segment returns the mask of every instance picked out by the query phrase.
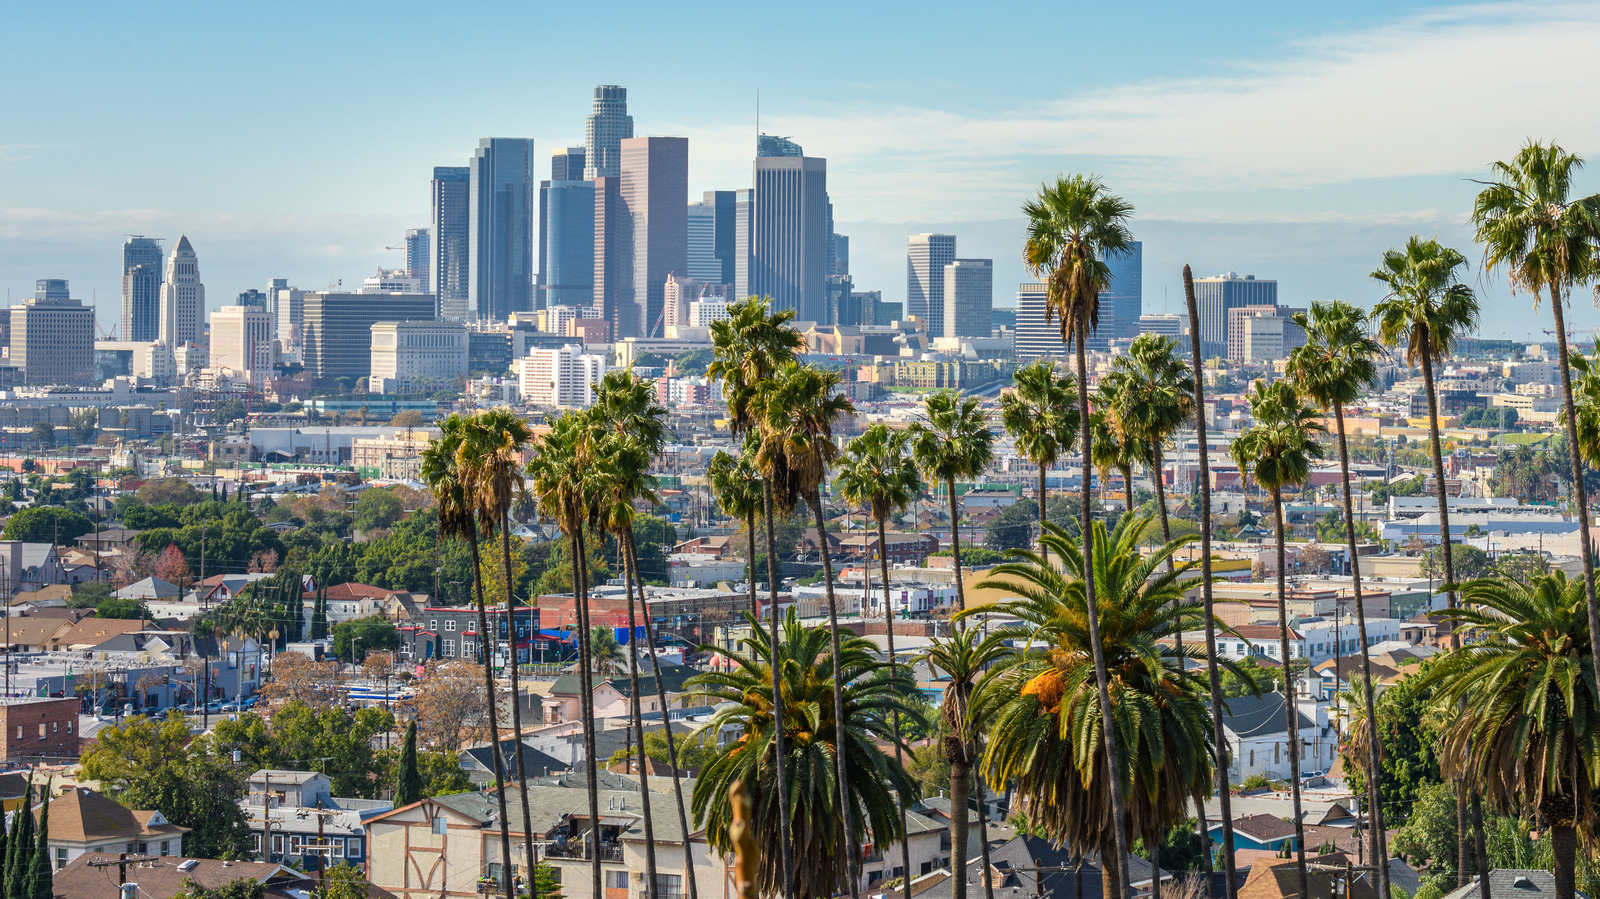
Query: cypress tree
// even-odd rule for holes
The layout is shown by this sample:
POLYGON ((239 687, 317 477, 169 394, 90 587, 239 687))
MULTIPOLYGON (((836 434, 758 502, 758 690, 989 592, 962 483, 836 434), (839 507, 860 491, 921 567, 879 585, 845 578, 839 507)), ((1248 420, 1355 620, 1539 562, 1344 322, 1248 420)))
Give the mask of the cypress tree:
POLYGON ((326 585, 322 583, 319 587, 313 610, 312 630, 311 639, 316 640, 326 639, 329 635, 326 613, 326 585))
POLYGON ((36 843, 32 853, 31 864, 28 874, 25 895, 30 899, 53 899, 53 877, 51 860, 49 856, 48 810, 50 789, 48 783, 43 793, 44 802, 41 808, 38 821, 36 843))
POLYGON ((417 744, 417 725, 414 718, 408 726, 405 741, 399 763, 399 770, 395 793, 394 806, 398 808, 420 801, 422 797, 422 781, 418 767, 417 744))
POLYGON ((31 778, 27 785, 23 802, 13 821, 13 829, 9 842, 11 850, 7 853, 5 875, 5 899, 31 899, 26 889, 26 878, 31 866, 33 835, 33 818, 31 812, 33 801, 33 786, 31 778))

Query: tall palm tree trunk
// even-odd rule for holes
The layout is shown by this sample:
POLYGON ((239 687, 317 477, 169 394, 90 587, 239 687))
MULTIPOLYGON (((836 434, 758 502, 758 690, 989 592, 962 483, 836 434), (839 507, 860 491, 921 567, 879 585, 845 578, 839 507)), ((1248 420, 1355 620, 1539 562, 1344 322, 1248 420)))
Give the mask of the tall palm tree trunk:
POLYGON ((852 899, 859 897, 859 855, 850 798, 843 730, 842 724, 846 719, 842 687, 841 652, 831 557, 826 538, 824 515, 819 492, 811 489, 805 497, 814 514, 823 569, 825 595, 828 609, 831 648, 832 686, 835 726, 835 750, 834 754, 840 814, 843 823, 847 862, 848 891, 852 899))
POLYGON ((1275 524, 1278 530, 1277 549, 1277 585, 1280 634, 1280 646, 1286 707, 1286 732, 1296 848, 1296 867, 1300 896, 1310 896, 1305 856, 1305 844, 1300 781, 1300 746, 1293 660, 1291 654, 1286 597, 1286 578, 1285 533, 1282 507, 1281 488, 1275 485, 1270 490, 1275 524))
MULTIPOLYGON (((876 518, 884 607, 886 649, 891 672, 896 659, 893 616, 886 538, 886 521, 882 518, 876 518)), ((897 793, 897 800, 902 828, 902 838, 900 842, 904 879, 901 892, 903 896, 910 898, 910 883, 914 876, 911 867, 907 829, 906 797, 897 793)), ((891 716, 891 725, 893 734, 896 765, 903 766, 902 740, 900 726, 900 716, 898 712, 891 716)))
MULTIPOLYGON (((674 737, 671 731, 665 686, 661 676, 659 659, 653 650, 650 654, 652 671, 656 684, 658 702, 663 712, 669 764, 672 769, 673 784, 681 832, 686 836, 691 833, 682 787, 681 777, 674 737)), ((686 838, 683 842, 685 871, 684 875, 688 886, 688 899, 698 899, 692 842, 686 838)), ((646 644, 652 648, 656 645, 652 619, 646 606, 643 616, 646 644)), ((631 532, 624 547, 627 554, 627 564, 631 565, 638 580, 636 549, 631 532)))
MULTIPOLYGON (((987 825, 987 806, 982 778, 971 772, 975 771, 975 765, 969 765, 970 788, 974 798, 979 818, 979 847, 982 866, 986 873, 992 869, 987 825)), ((987 877, 983 879, 985 899, 994 899, 993 878, 987 877)), ((974 740, 973 747, 973 763, 982 755, 981 746, 974 740)))
MULTIPOLYGON (((627 595, 629 636, 627 646, 629 660, 630 712, 635 732, 635 745, 639 769, 639 782, 645 846, 646 880, 644 893, 645 897, 655 897, 658 879, 653 816, 650 801, 648 762, 645 752, 644 729, 641 706, 641 691, 638 668, 638 635, 637 608, 635 598, 636 572, 625 547, 630 536, 619 529, 617 535, 618 546, 624 571, 625 591, 627 595)), ((662 711, 663 721, 670 732, 664 705, 662 711)), ((639 602, 643 601, 643 587, 639 584, 639 602)))
POLYGON ((748 585, 750 612, 752 619, 759 621, 760 615, 756 583, 757 537, 756 512, 752 509, 747 516, 748 552, 748 563, 747 570, 749 581, 748 585))
MULTIPOLYGON (((1227 780, 1230 762, 1225 732, 1213 611, 1209 463, 1205 414, 1200 323, 1190 266, 1185 264, 1182 274, 1190 329, 1194 388, 1194 404, 1198 445, 1199 488, 1201 509, 1196 510, 1201 539, 1201 585, 1208 667, 1209 696, 1213 721, 1213 732, 1220 819, 1223 834, 1224 890, 1227 899, 1236 897, 1234 839, 1231 811, 1231 798, 1227 780)), ((1203 844, 1207 847, 1206 856, 1211 857, 1209 834, 1203 844)))
POLYGON ((509 545, 509 526, 501 524, 501 542, 507 613, 513 707, 514 748, 516 753, 516 769, 523 823, 525 861, 529 868, 527 881, 532 884, 534 857, 533 836, 524 757, 521 738, 523 733, 521 710, 521 697, 518 668, 515 599, 511 585, 512 574, 509 545))
MULTIPOLYGON (((966 760, 964 747, 951 746, 948 750, 950 769, 951 847, 951 899, 967 899, 966 869, 967 865, 967 845, 970 826, 966 815, 970 796, 970 771, 966 760)), ((946 742, 959 742, 961 736, 954 734, 946 736, 946 742)), ((958 687, 952 683, 951 688, 958 687)))
MULTIPOLYGON (((1440 542, 1445 574, 1447 607, 1453 610, 1457 605, 1451 534, 1448 509, 1448 500, 1439 429, 1439 414, 1433 368, 1432 349, 1430 341, 1422 341, 1421 358, 1429 417, 1430 447, 1435 477, 1440 519, 1440 542)), ((1466 886, 1471 853, 1466 799, 1467 789, 1466 781, 1458 779, 1457 824, 1457 886, 1466 886)), ((1450 638, 1451 650, 1458 650, 1461 644, 1458 627, 1452 626, 1450 638)), ((1562 358, 1560 367, 1565 368, 1566 359, 1562 358)))
MULTIPOLYGON (((1116 864, 1118 875, 1114 888, 1105 888, 1104 895, 1132 898, 1132 889, 1127 877, 1128 842, 1125 828, 1122 774, 1108 686, 1108 672, 1100 637, 1094 571, 1091 487, 1089 477, 1091 466, 1089 429, 1081 428, 1083 482, 1082 486, 1080 527, 1084 554, 1084 583, 1087 612, 1099 698, 1103 741, 1106 754, 1116 864)), ((1079 326, 1075 341, 1080 422, 1088 423, 1089 417, 1086 353, 1087 322, 1079 326)))
POLYGON ((1554 860, 1553 870, 1554 880, 1554 891, 1557 899, 1573 899, 1576 895, 1576 864, 1578 837, 1574 819, 1574 808, 1570 796, 1558 796, 1551 794, 1541 801, 1539 811, 1550 823, 1551 838, 1554 860))
POLYGON ((1343 403, 1336 403, 1334 407, 1340 466, 1343 488, 1343 501, 1359 640, 1361 647, 1361 668, 1366 687, 1364 691, 1364 710, 1369 731, 1368 785, 1369 827, 1368 841, 1372 862, 1376 867, 1379 896, 1388 897, 1390 893, 1386 843, 1381 805, 1381 757, 1375 710, 1375 693, 1370 658, 1367 651, 1369 642, 1357 553, 1356 525, 1350 481, 1350 468, 1343 403))
MULTIPOLYGON (((1573 469, 1574 491, 1580 528, 1588 622, 1592 647, 1600 647, 1600 606, 1597 602, 1594 549, 1590 534, 1591 520, 1584 476, 1586 467, 1578 450, 1572 384, 1563 295, 1559 286, 1552 284, 1550 288, 1551 304, 1554 311, 1564 402, 1564 421, 1573 469)), ((1592 660, 1596 681, 1600 684, 1600 651, 1595 651, 1592 660)))
POLYGON ((603 878, 599 848, 599 809, 592 671, 590 620, 588 612, 586 548, 581 517, 575 511, 572 516, 574 521, 570 538, 573 551, 573 570, 575 605, 579 617, 578 644, 580 689, 582 694, 580 704, 585 751, 586 790, 590 816, 589 852, 590 856, 593 899, 603 899, 603 878))
POLYGON ((1128 464, 1121 467, 1121 473, 1123 477, 1123 488, 1125 505, 1124 514, 1132 514, 1134 510, 1134 494, 1132 480, 1132 465, 1128 464))
POLYGON ((1041 548, 1044 534, 1044 525, 1048 523, 1047 502, 1047 464, 1041 460, 1038 464, 1038 517, 1041 528, 1040 532, 1041 548))
POLYGON ((479 645, 484 651, 484 675, 488 720, 499 813, 502 863, 502 885, 506 899, 513 899, 511 846, 505 789, 504 761, 500 749, 500 743, 495 681, 492 665, 492 656, 487 641, 489 634, 482 579, 478 536, 475 527, 469 538, 469 544, 473 567, 479 627, 479 645))
POLYGON ((959 515, 955 481, 952 476, 946 483, 951 524, 952 547, 954 576, 957 595, 958 611, 965 611, 964 586, 963 582, 960 549, 959 526, 959 515))
POLYGON ((783 696, 781 688, 780 669, 781 618, 779 612, 779 588, 773 520, 774 500, 771 479, 763 479, 763 498, 768 566, 771 626, 770 666, 773 684, 773 698, 775 778, 778 785, 781 857, 784 876, 784 899, 794 899, 791 829, 788 810, 783 712, 783 696))

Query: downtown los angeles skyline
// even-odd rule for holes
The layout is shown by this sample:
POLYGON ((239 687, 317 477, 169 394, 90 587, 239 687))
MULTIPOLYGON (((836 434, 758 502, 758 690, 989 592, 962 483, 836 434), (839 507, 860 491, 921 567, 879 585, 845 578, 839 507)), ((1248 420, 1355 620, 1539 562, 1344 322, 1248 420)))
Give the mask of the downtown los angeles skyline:
MULTIPOLYGON (((963 255, 994 258, 996 305, 1009 305, 1022 278, 1020 204, 1042 180, 1063 171, 1096 171, 1136 206, 1135 233, 1145 243, 1144 311, 1177 311, 1184 262, 1201 275, 1230 270, 1279 280, 1285 304, 1339 295, 1369 306, 1380 293, 1366 278, 1381 253, 1411 234, 1437 235, 1473 259, 1472 283, 1484 294, 1483 334, 1539 340, 1542 328, 1497 280, 1482 280, 1464 219, 1486 161, 1509 156, 1530 135, 1600 158, 1600 126, 1582 114, 1595 100, 1600 8, 1558 4, 1444 5, 1356 3, 1318 16, 1243 3, 1206 15, 1178 8, 1071 13, 1083 40, 1046 34, 1063 11, 1017 5, 901 23, 887 13, 825 4, 805 23, 709 4, 680 19, 646 6, 623 6, 611 41, 541 40, 539 34, 575 34, 584 25, 509 6, 443 23, 422 8, 358 7, 331 12, 290 4, 269 15, 188 7, 155 18, 103 4, 81 20, 42 7, 0 14, 20 42, 0 94, 11 114, 0 128, 0 281, 15 302, 41 277, 69 278, 74 297, 96 300, 102 327, 118 324, 122 235, 189 236, 204 265, 211 308, 279 276, 312 290, 401 265, 404 230, 428 224, 428 178, 434 165, 463 165, 483 136, 532 137, 541 166, 561 147, 580 144, 593 84, 626 85, 637 134, 689 138, 689 192, 750 187, 759 88, 762 132, 789 135, 827 163, 838 232, 850 235, 856 286, 904 299, 906 237, 929 230, 958 234, 963 255), (470 63, 446 78, 405 52, 477 35, 470 63), (747 72, 731 48, 779 31, 786 37, 747 72), (900 30, 891 46, 876 46, 872 35, 891 22, 900 30), (1538 55, 1540 67, 1484 64, 1538 55), (49 64, 59 48, 72 47, 73 66, 49 64), (184 54, 141 52, 180 44, 184 54)), ((1594 328, 1600 316, 1580 294, 1571 327, 1594 328)), ((1590 167, 1578 187, 1600 188, 1600 168, 1590 167)))

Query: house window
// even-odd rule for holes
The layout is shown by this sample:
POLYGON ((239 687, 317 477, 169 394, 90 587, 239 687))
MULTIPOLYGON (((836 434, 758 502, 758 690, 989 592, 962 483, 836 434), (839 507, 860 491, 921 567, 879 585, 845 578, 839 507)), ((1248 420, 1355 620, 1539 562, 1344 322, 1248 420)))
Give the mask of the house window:
POLYGON ((56 850, 56 870, 60 870, 65 867, 68 862, 68 850, 64 847, 58 847, 56 850))
POLYGON ((170 853, 169 848, 169 841, 162 841, 160 845, 160 856, 168 856, 170 853))
POLYGON ((446 619, 444 630, 448 632, 454 632, 456 629, 456 621, 453 619, 446 619))
POLYGON ((72 733, 73 722, 69 720, 65 722, 65 731, 68 735, 72 733))
POLYGON ((331 841, 332 856, 336 858, 343 858, 345 854, 345 843, 343 839, 335 837, 331 841))
POLYGON ((42 722, 39 725, 39 731, 38 735, 41 740, 47 735, 47 727, 46 723, 42 722))
POLYGON ((20 740, 24 738, 24 729, 22 725, 18 725, 17 730, 16 739, 20 740))
POLYGON ((464 639, 462 642, 462 652, 463 656, 471 656, 474 652, 474 645, 473 641, 464 639))
POLYGON ((452 639, 447 639, 442 641, 442 655, 447 657, 455 655, 455 641, 452 639))
POLYGON ((259 854, 261 850, 262 842, 262 834, 253 834, 252 841, 252 847, 253 851, 259 854))
POLYGON ((346 852, 347 856, 352 859, 358 859, 362 857, 362 839, 353 837, 347 839, 346 852))
POLYGON ((629 872, 626 870, 607 870, 605 873, 605 886, 609 889, 619 889, 626 890, 628 887, 628 880, 629 872))
POLYGON ((435 816, 432 820, 432 832, 437 835, 443 835, 447 834, 447 819, 443 816, 435 816))
POLYGON ((665 899, 681 896, 681 876, 672 874, 657 874, 655 879, 656 887, 656 895, 665 899))
POLYGON ((438 631, 438 619, 429 619, 429 630, 436 632, 438 631))
POLYGON ((272 850, 274 855, 282 856, 285 846, 283 834, 275 834, 272 838, 272 850))

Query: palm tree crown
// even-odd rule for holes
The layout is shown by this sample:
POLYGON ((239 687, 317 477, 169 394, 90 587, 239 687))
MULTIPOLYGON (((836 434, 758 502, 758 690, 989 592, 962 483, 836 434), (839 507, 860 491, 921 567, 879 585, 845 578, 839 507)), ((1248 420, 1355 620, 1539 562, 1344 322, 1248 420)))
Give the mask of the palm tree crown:
POLYGON ((1533 293, 1536 308, 1541 290, 1560 290, 1593 274, 1600 256, 1600 194, 1576 199, 1571 196, 1573 177, 1585 162, 1557 145, 1529 141, 1510 162, 1495 162, 1491 167, 1495 180, 1487 183, 1474 202, 1473 220, 1477 241, 1484 246, 1486 269, 1507 268, 1512 288, 1533 293))
POLYGON ((1327 432, 1319 420, 1321 413, 1303 403, 1292 385, 1286 379, 1270 383, 1257 382, 1249 398, 1253 422, 1230 447, 1230 456, 1262 486, 1276 493, 1288 487, 1305 483, 1309 477, 1312 460, 1323 458, 1324 450, 1315 435, 1327 432))
POLYGON ((928 396, 924 402, 924 419, 916 423, 911 430, 911 453, 926 478, 932 482, 949 484, 961 479, 974 478, 986 471, 992 459, 994 435, 977 399, 949 393, 936 393, 928 396))
POLYGON ((713 361, 707 366, 707 376, 721 382, 728 406, 730 426, 735 435, 742 434, 756 426, 756 413, 752 407, 764 382, 786 364, 794 360, 804 347, 804 338, 789 325, 797 315, 794 309, 771 309, 769 298, 753 296, 728 306, 728 318, 713 322, 710 328, 713 347, 713 361))
POLYGON ((1404 347, 1407 364, 1414 365, 1423 358, 1438 359, 1449 354, 1456 340, 1476 327, 1479 313, 1478 303, 1471 288, 1459 280, 1459 272, 1467 263, 1460 252, 1442 245, 1435 239, 1425 240, 1415 236, 1409 239, 1404 249, 1385 252, 1381 266, 1371 276, 1387 286, 1389 293, 1373 310, 1382 343, 1392 347, 1404 347))
POLYGON ((1053 184, 1043 184, 1037 197, 1022 208, 1029 221, 1024 253, 1026 265, 1047 282, 1046 319, 1059 315, 1062 340, 1068 344, 1078 337, 1085 338, 1098 327, 1099 294, 1109 286, 1112 275, 1104 257, 1128 251, 1133 237, 1125 222, 1133 214, 1132 204, 1107 192, 1099 176, 1079 174, 1059 177, 1053 184))
POLYGON ((1377 385, 1376 359, 1380 351, 1378 344, 1366 331, 1366 313, 1344 300, 1327 301, 1313 301, 1309 313, 1295 313, 1291 320, 1305 332, 1307 343, 1290 351, 1286 373, 1299 390, 1313 402, 1324 407, 1353 404, 1367 390, 1377 385))
POLYGON ((1057 374, 1055 363, 1048 359, 1041 358, 1015 371, 1014 377, 1015 389, 1002 394, 1000 419, 1003 428, 1011 435, 1018 452, 1040 468, 1039 512, 1044 521, 1046 500, 1044 493, 1045 473, 1069 451, 1079 433, 1079 415, 1073 404, 1075 381, 1069 374, 1057 374))
POLYGON ((892 430, 882 424, 874 424, 848 443, 834 484, 845 503, 865 508, 875 521, 885 521, 893 515, 906 509, 921 495, 923 482, 915 463, 907 453, 909 438, 905 432, 892 430))

